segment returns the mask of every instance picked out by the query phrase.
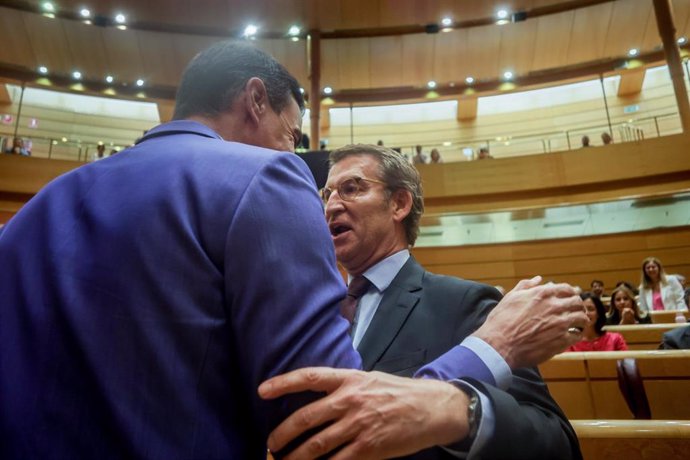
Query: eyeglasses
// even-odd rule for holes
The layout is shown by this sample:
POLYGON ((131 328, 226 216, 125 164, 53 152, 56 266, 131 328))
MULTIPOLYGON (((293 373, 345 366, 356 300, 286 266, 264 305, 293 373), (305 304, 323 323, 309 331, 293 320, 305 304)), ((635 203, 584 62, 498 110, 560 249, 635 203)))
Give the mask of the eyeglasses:
MULTIPOLYGON (((363 181, 380 184, 386 186, 384 182, 377 180, 358 177, 354 177, 342 181, 336 188, 339 197, 345 201, 353 201, 361 194, 364 189, 361 183, 363 181)), ((320 190, 322 201, 327 204, 333 192, 333 189, 325 187, 320 190)))

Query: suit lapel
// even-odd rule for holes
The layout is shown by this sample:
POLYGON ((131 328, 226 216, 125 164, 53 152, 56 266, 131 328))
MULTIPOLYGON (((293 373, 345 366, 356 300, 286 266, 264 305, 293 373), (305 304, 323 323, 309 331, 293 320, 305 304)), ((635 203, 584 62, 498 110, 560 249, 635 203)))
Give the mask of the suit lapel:
POLYGON ((422 281, 424 270, 411 256, 385 291, 383 297, 371 322, 359 345, 358 350, 362 357, 364 371, 370 371, 396 337, 407 318, 419 301, 421 295, 422 281))

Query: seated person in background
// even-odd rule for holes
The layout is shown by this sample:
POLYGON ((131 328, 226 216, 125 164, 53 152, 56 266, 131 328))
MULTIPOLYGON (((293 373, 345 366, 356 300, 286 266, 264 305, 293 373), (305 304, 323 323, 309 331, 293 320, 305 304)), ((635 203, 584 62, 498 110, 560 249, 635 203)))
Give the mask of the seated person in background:
POLYGON ((583 148, 588 147, 590 147, 590 138, 586 135, 584 135, 581 140, 582 146, 583 148))
POLYGON ((583 331, 583 340, 570 346, 566 351, 615 351, 628 350, 627 344, 621 334, 612 332, 603 331, 602 329, 606 322, 606 315, 605 308, 599 297, 589 293, 584 293, 580 295, 583 301, 590 322, 585 327, 583 331))
POLYGON ((641 283, 639 289, 639 294, 640 310, 644 313, 651 311, 676 310, 687 310, 683 297, 683 290, 679 281, 674 277, 666 275, 660 260, 654 257, 647 257, 642 264, 642 272, 641 283))
POLYGON ((596 279, 591 282, 590 287, 590 292, 595 296, 601 298, 604 294, 604 282, 596 279))
POLYGON ((662 338, 662 342, 659 347, 659 349, 690 349, 690 326, 679 327, 665 333, 662 338))
POLYGON ((413 164, 423 164, 427 163, 427 160, 425 155, 423 154, 421 145, 417 145, 415 146, 416 154, 413 156, 412 161, 413 159, 413 164))
POLYGON ((635 324, 642 323, 651 323, 651 319, 646 312, 641 312, 637 305, 633 292, 624 284, 620 284, 611 294, 611 305, 610 312, 607 316, 606 321, 607 325, 635 324))
POLYGON ((97 149, 93 156, 93 161, 97 161, 107 157, 105 154, 105 145, 103 144, 97 144, 97 149))
POLYGON ((430 157, 431 163, 442 163, 443 161, 440 154, 439 149, 433 148, 430 154, 430 157))
POLYGON ((378 146, 384 146, 384 144, 383 140, 378 140, 377 143, 378 146))
POLYGON ((604 145, 608 145, 612 143, 613 141, 611 136, 608 132, 604 132, 601 134, 601 138, 604 145))
POLYGON ((481 160, 486 159, 492 159, 494 158, 490 155, 488 147, 481 147, 479 151, 479 153, 477 159, 481 160))
POLYGON ((25 148, 23 138, 15 137, 12 144, 11 148, 8 149, 4 152, 10 154, 15 154, 24 156, 28 156, 30 155, 27 149, 25 148))

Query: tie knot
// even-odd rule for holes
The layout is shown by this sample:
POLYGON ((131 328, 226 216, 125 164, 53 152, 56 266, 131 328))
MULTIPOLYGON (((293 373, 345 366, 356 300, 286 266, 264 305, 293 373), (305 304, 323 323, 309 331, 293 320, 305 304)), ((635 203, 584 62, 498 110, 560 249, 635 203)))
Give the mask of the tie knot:
POLYGON ((370 285, 370 281, 365 277, 360 275, 352 279, 348 287, 347 295, 356 299, 362 296, 368 289, 370 285))

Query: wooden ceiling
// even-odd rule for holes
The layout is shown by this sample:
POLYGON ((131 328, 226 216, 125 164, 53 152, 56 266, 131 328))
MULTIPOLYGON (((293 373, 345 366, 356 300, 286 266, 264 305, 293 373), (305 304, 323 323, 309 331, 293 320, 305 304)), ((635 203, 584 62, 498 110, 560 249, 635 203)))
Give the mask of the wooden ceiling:
MULTIPOLYGON (((290 25, 297 24, 305 31, 319 29, 323 35, 321 46, 321 85, 333 87, 337 94, 368 95, 369 99, 403 88, 423 88, 430 79, 445 88, 465 85, 464 79, 471 75, 480 89, 483 82, 498 82, 502 73, 510 68, 518 77, 546 75, 556 82, 571 69, 615 70, 630 48, 639 48, 641 55, 660 59, 660 41, 651 0, 619 0, 615 1, 515 0, 511 1, 453 0, 224 0, 117 0, 61 0, 57 18, 41 16, 38 1, 0 1, 0 77, 25 80, 32 84, 51 83, 57 87, 70 87, 72 70, 81 70, 86 89, 132 95, 133 82, 140 77, 147 82, 141 91, 148 97, 170 98, 187 62, 199 51, 219 39, 239 36, 249 22, 255 23, 264 35, 254 41, 276 57, 309 89, 307 40, 292 41, 285 36, 290 25), (86 4, 99 18, 110 18, 120 11, 128 16, 128 30, 83 24, 75 12, 86 4), (498 5, 529 13, 525 21, 503 25, 492 23, 498 5), (436 23, 448 15, 461 27, 448 32, 431 34, 420 32, 426 24, 436 23), (50 70, 49 78, 39 78, 36 70, 42 64, 50 70), (114 75, 116 83, 110 91, 103 81, 106 74, 114 75)), ((690 0, 673 0, 677 37, 690 35, 690 0)))

